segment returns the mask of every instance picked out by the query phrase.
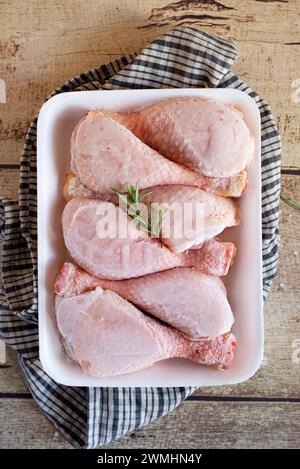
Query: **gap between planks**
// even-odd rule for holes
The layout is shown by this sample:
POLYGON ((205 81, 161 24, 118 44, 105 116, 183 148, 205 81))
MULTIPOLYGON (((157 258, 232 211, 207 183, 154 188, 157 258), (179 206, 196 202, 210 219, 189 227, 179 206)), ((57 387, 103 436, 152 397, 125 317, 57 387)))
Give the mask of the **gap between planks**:
MULTIPOLYGON (((249 403, 253 402, 260 403, 260 402, 265 403, 300 403, 300 398, 296 398, 266 397, 259 398, 261 397, 233 396, 212 396, 204 395, 206 396, 197 395, 193 395, 188 397, 184 401, 188 401, 211 402, 232 402, 249 403)), ((32 399, 32 395, 29 393, 11 393, 0 393, 0 399, 32 399)))

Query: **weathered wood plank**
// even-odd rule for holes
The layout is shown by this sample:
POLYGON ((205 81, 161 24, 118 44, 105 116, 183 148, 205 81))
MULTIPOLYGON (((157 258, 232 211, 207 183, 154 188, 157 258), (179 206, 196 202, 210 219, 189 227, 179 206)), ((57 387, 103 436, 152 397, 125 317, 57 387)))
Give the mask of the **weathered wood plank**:
POLYGON ((297 448, 299 444, 299 427, 297 421, 300 409, 299 404, 243 403, 231 402, 209 402, 186 402, 174 413, 145 428, 107 447, 114 448, 209 448, 297 448))
POLYGON ((25 449, 34 448, 71 448, 71 445, 56 431, 54 427, 41 412, 33 400, 21 399, 0 399, 0 448, 16 449, 19 448, 25 449))
POLYGON ((1 106, 0 134, 1 146, 0 160, 17 163, 28 123, 49 93, 57 86, 75 74, 125 54, 139 50, 156 36, 182 23, 195 25, 209 32, 233 38, 238 44, 239 58, 235 67, 236 72, 269 100, 283 137, 285 166, 299 166, 297 147, 299 140, 300 105, 292 101, 292 82, 299 77, 300 56, 295 51, 300 38, 299 26, 295 19, 300 12, 300 3, 296 0, 290 0, 287 4, 280 2, 259 2, 252 0, 247 3, 247 10, 239 0, 225 0, 221 2, 213 2, 205 0, 195 2, 185 1, 148 0, 136 2, 133 9, 131 0, 104 0, 100 2, 89 0, 84 3, 84 13, 78 6, 74 7, 73 0, 66 0, 63 4, 57 0, 50 0, 46 6, 32 1, 25 2, 7 1, 1 6, 0 31, 0 72, 7 85, 7 104, 1 106))
POLYGON ((9 169, 3 168, 5 169, 0 169, 0 198, 8 198, 16 200, 18 199, 19 176, 19 170, 17 169, 9 169))
POLYGON ((18 363, 17 356, 16 352, 10 348, 6 346, 6 367, 0 367, 0 393, 27 393, 29 392, 18 363))
MULTIPOLYGON (((298 423, 300 416, 300 405, 293 403, 264 403, 222 402, 185 402, 176 411, 143 429, 105 447, 106 448, 164 448, 168 449, 191 448, 298 448, 300 435, 298 423)), ((2 399, 0 403, 0 420, 6 424, 0 427, 0 448, 70 448, 69 444, 58 434, 47 420, 41 413, 33 401, 23 400, 2 399)))

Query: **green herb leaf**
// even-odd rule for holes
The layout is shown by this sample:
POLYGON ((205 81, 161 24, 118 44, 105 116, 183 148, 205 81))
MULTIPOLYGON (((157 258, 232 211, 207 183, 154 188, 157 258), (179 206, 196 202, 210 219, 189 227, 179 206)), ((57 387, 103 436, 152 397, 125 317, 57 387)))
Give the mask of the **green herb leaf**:
POLYGON ((293 208, 299 210, 300 210, 300 204, 294 200, 290 198, 287 194, 281 193, 280 196, 282 200, 293 208))
POLYGON ((159 211, 155 213, 154 218, 152 212, 151 224, 148 219, 142 216, 139 209, 139 205, 143 199, 152 194, 151 191, 144 194, 140 196, 139 180, 137 180, 135 186, 130 183, 129 182, 125 184, 126 192, 122 192, 114 188, 111 188, 112 191, 116 193, 121 201, 125 203, 125 207, 121 206, 121 207, 125 212, 129 216, 135 221, 137 225, 142 227, 149 233, 159 237, 161 232, 163 220, 166 212, 167 212, 167 208, 163 207, 159 209, 159 211), (152 222, 153 217, 154 219, 152 222))
POLYGON ((162 225, 165 215, 167 211, 167 208, 163 207, 161 207, 158 212, 158 213, 155 214, 155 220, 154 224, 152 223, 153 228, 152 229, 153 234, 158 237, 160 237, 161 233, 162 225))
POLYGON ((135 203, 137 203, 138 204, 140 200, 139 199, 139 180, 136 181, 135 192, 135 203))

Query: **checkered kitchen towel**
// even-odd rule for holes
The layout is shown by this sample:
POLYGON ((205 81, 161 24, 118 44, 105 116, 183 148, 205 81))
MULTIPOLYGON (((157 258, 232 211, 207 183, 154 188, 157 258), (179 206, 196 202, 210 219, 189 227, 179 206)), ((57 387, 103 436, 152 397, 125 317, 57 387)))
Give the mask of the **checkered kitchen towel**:
MULTIPOLYGON (((37 279, 37 209, 36 186, 36 119, 30 125, 21 159, 20 193, 18 203, 4 198, 0 207, 0 228, 3 241, 2 274, 3 287, 0 299, 0 333, 3 339, 19 353, 19 362, 32 395, 41 409, 61 433, 76 447, 97 448, 141 427, 170 412, 193 392, 193 388, 75 388, 59 385, 44 372, 39 361, 38 336, 37 279)), ((266 297, 276 273, 277 263, 280 178, 280 138, 268 105, 232 72, 231 68, 237 56, 236 46, 231 42, 188 27, 180 27, 155 40, 136 56, 125 57, 75 77, 59 88, 53 94, 78 90, 189 87, 227 87, 239 89, 249 94, 260 108, 262 131, 262 200, 264 292, 266 297)))

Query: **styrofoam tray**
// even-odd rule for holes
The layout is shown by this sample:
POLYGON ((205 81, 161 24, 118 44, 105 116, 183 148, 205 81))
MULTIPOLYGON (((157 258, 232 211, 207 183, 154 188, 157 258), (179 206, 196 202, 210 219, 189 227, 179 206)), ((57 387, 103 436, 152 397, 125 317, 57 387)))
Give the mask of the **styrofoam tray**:
POLYGON ((57 382, 74 386, 186 386, 191 385, 204 386, 232 384, 247 380, 255 373, 261 364, 263 353, 262 253, 261 228, 261 169, 260 146, 260 115, 255 102, 245 93, 232 89, 170 89, 68 92, 54 96, 44 104, 39 114, 37 143, 38 161, 38 280, 39 302, 39 334, 40 358, 45 371, 57 382), (102 379, 85 375, 76 364, 67 357, 61 343, 55 320, 53 286, 56 275, 62 264, 68 257, 64 244, 61 225, 61 214, 65 204, 62 193, 65 175, 70 169, 70 139, 73 128, 86 111, 101 107, 117 111, 126 111, 133 110, 160 100, 180 96, 197 96, 216 99, 232 104, 242 111, 256 143, 255 156, 249 168, 249 183, 246 191, 240 200, 242 219, 240 226, 225 230, 223 238, 234 241, 237 247, 237 256, 230 272, 224 280, 227 287, 229 300, 235 316, 233 331, 237 338, 238 344, 232 368, 224 372, 204 367, 187 360, 177 359, 164 360, 141 372, 102 379))

